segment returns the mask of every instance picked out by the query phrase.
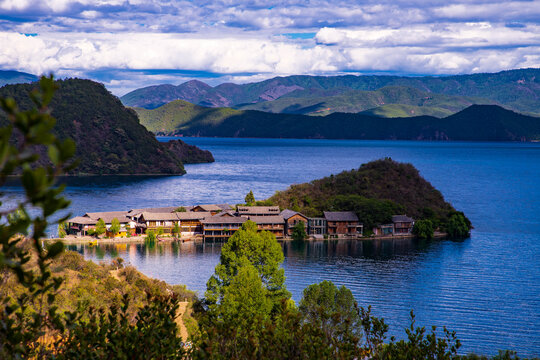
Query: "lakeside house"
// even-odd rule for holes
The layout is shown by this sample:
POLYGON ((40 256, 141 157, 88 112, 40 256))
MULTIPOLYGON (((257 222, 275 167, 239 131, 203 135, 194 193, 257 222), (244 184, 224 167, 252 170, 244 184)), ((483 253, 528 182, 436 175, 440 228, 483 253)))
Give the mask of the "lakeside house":
POLYGON ((359 220, 356 214, 352 211, 330 212, 324 211, 324 217, 327 222, 327 233, 329 236, 348 235, 350 236, 355 235, 363 235, 363 224, 360 224, 359 220))
MULTIPOLYGON (((245 221, 251 220, 255 222, 259 231, 270 231, 279 239, 291 237, 293 229, 299 222, 303 222, 307 234, 313 238, 322 238, 328 236, 333 238, 342 237, 362 237, 364 229, 356 214, 350 211, 333 212, 325 211, 323 217, 311 218, 299 212, 288 209, 281 210, 276 206, 239 206, 235 209, 227 204, 194 205, 133 209, 126 211, 99 212, 87 213, 82 216, 77 216, 67 221, 67 230, 69 234, 79 236, 87 235, 96 225, 99 220, 104 220, 107 229, 106 236, 113 236, 109 229, 114 218, 118 219, 120 226, 120 232, 115 236, 142 235, 151 230, 170 235, 177 226, 180 236, 185 237, 201 236, 204 241, 225 241, 239 229, 245 221)), ((400 236, 412 234, 414 220, 406 215, 394 215, 391 224, 382 224, 373 229, 374 236, 400 236)))

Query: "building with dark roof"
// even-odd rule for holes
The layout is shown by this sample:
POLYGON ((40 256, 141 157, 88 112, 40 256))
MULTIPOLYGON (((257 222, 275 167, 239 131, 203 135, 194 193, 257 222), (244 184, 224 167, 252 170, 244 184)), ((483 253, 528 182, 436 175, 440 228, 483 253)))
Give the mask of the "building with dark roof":
POLYGON ((292 236, 293 228, 300 222, 304 223, 304 227, 307 235, 308 233, 309 218, 301 213, 292 210, 286 209, 279 214, 284 218, 285 223, 285 227, 284 231, 287 236, 292 236))
POLYGON ((237 211, 238 215, 243 216, 280 216, 280 210, 278 206, 238 206, 237 211))
POLYGON ((324 217, 327 222, 327 231, 328 235, 332 236, 347 235, 353 236, 354 235, 361 235, 363 232, 363 225, 359 223, 359 219, 355 213, 351 211, 335 212, 328 212, 324 211, 324 217))
POLYGON ((411 218, 405 215, 396 215, 392 216, 392 222, 394 226, 394 235, 407 235, 412 234, 412 230, 414 225, 414 219, 411 218))

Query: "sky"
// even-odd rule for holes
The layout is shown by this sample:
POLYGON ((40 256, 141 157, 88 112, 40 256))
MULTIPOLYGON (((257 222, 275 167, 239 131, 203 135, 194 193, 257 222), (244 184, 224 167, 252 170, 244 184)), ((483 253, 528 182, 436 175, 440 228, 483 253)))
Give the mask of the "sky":
POLYGON ((540 0, 525 1, 441 0, 430 1, 410 0, 369 1, 327 0, 240 1, 236 0, 206 1, 142 0, 0 0, 0 69, 23 71, 38 75, 52 72, 57 77, 78 77, 94 79, 103 83, 118 96, 139 87, 165 83, 178 84, 194 78, 215 85, 225 82, 242 83, 295 74, 324 75, 355 74, 442 75, 490 72, 519 68, 540 67, 540 0))

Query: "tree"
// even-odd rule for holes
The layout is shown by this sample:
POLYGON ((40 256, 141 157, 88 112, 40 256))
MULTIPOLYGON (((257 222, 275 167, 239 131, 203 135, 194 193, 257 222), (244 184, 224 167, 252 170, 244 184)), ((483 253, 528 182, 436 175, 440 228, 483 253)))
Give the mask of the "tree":
POLYGON ((178 237, 180 233, 180 227, 178 223, 179 222, 175 222, 172 230, 172 234, 176 237, 178 237))
POLYGON ((454 212, 450 217, 447 224, 447 232, 450 238, 457 239, 467 238, 470 234, 471 225, 466 218, 463 213, 459 212, 454 212))
POLYGON ((245 201, 246 205, 251 206, 256 202, 254 195, 251 189, 248 194, 245 197, 245 201))
POLYGON ((63 238, 67 235, 66 228, 66 223, 63 222, 58 224, 58 234, 59 238, 63 238))
POLYGON ((106 225, 103 219, 99 219, 95 227, 94 234, 99 237, 99 236, 103 235, 106 231, 106 225))
POLYGON ((145 241, 152 242, 154 242, 156 239, 156 235, 154 231, 152 230, 147 230, 146 233, 145 241))
POLYGON ((242 266, 249 264, 255 267, 264 286, 268 291, 267 296, 272 299, 272 304, 278 304, 282 298, 290 298, 290 294, 286 289, 284 283, 285 280, 284 271, 280 266, 284 258, 281 247, 272 233, 265 231, 257 232, 257 224, 249 220, 244 223, 240 229, 233 234, 222 248, 220 259, 220 263, 216 266, 215 272, 207 283, 207 290, 205 294, 205 299, 210 305, 218 304, 222 301, 225 291, 242 266))
POLYGON ((417 238, 422 239, 432 239, 434 234, 434 230, 432 221, 428 219, 424 219, 426 220, 417 220, 414 225, 412 232, 417 238))
POLYGON ((157 228, 156 232, 157 236, 164 234, 164 228, 160 226, 160 227, 157 228))
POLYGON ((62 224, 70 215, 62 217, 55 222, 49 219, 57 212, 68 207, 70 202, 62 196, 65 185, 56 186, 57 177, 76 167, 76 163, 72 161, 76 146, 72 140, 59 140, 52 132, 55 122, 47 107, 54 93, 56 87, 52 77, 42 77, 39 83, 39 90, 34 90, 30 95, 34 108, 22 112, 12 98, 0 99, 0 105, 7 120, 0 129, 0 199, 2 199, 1 190, 9 176, 19 175, 24 191, 24 197, 12 208, 3 209, 0 213, 0 269, 8 269, 15 275, 17 280, 25 289, 23 294, 14 299, 0 291, 0 359, 23 358, 44 358, 49 350, 38 339, 46 334, 48 328, 53 327, 62 320, 55 307, 48 308, 46 305, 54 302, 63 278, 50 276, 49 262, 64 250, 62 242, 56 242, 46 247, 41 244, 48 224, 62 224), (31 259, 36 261, 37 267, 28 266, 31 259), (32 207, 34 211, 28 212, 27 207, 32 207))
POLYGON ((120 230, 120 223, 118 219, 117 218, 113 218, 111 222, 111 226, 110 226, 109 230, 113 235, 113 237, 116 237, 120 230))
POLYGON ((292 235, 293 240, 296 241, 304 241, 307 237, 306 231, 305 230, 305 226, 303 221, 299 221, 293 228, 292 235))
POLYGON ((175 208, 175 212, 185 212, 187 211, 185 207, 181 206, 179 207, 176 209, 175 208))

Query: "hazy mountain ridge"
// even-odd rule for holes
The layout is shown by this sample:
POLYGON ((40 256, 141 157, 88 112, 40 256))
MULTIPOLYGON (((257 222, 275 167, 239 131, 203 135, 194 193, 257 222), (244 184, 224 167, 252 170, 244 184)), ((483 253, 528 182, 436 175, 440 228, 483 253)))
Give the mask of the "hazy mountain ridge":
POLYGON ((38 80, 38 77, 35 75, 23 72, 7 70, 0 70, 0 87, 8 84, 29 83, 33 82, 38 80))
MULTIPOLYGON (((199 155, 187 144, 184 152, 180 149, 182 144, 168 145, 158 142, 153 134, 140 124, 134 111, 124 107, 117 97, 108 92, 103 85, 89 80, 69 79, 56 82, 59 87, 54 96, 50 105, 53 115, 57 121, 53 131, 61 138, 72 138, 77 144, 76 157, 80 159, 80 164, 72 174, 185 174, 183 163, 198 162, 208 157, 207 153, 199 149, 199 155)), ((20 108, 24 109, 32 107, 28 94, 37 84, 17 84, 0 87, 0 97, 12 96, 16 100, 20 108)), ((0 112, 0 125, 7 121, 0 112)))
POLYGON ((308 98, 325 91, 330 91, 332 97, 352 90, 375 91, 387 86, 402 86, 416 89, 429 93, 478 98, 482 98, 483 103, 488 100, 519 112, 534 114, 540 114, 540 69, 519 69, 493 73, 473 74, 469 75, 410 77, 373 75, 317 76, 299 75, 275 78, 259 82, 239 85, 229 83, 211 87, 198 81, 194 84, 185 83, 178 86, 162 85, 134 90, 121 98, 126 105, 140 107, 153 108, 176 99, 181 99, 195 104, 216 107, 256 104, 275 98, 280 99, 289 96, 308 98), (185 96, 188 85, 197 89, 185 96), (159 95, 166 92, 167 96, 159 95))
POLYGON ((473 105, 453 115, 441 119, 430 116, 383 118, 363 114, 337 113, 318 117, 296 114, 272 113, 249 110, 236 110, 228 108, 206 108, 178 100, 153 110, 135 108, 143 125, 156 134, 169 135, 224 137, 314 138, 342 139, 405 140, 523 141, 540 140, 540 118, 522 115, 495 105, 473 105))

